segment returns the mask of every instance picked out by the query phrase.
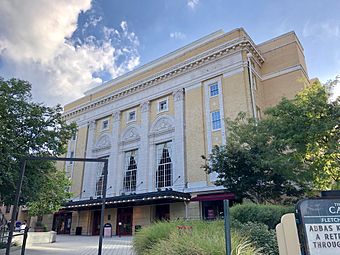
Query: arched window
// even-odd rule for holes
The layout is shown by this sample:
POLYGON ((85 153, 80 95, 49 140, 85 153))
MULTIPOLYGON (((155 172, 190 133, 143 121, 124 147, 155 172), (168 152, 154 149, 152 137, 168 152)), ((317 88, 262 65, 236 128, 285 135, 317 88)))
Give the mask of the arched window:
POLYGON ((157 161, 156 182, 156 187, 159 188, 172 186, 172 158, 171 160, 172 154, 172 142, 170 141, 168 142, 162 143, 157 145, 157 161))
POLYGON ((125 173, 124 177, 123 186, 125 192, 131 192, 136 190, 137 167, 137 150, 133 150, 125 153, 125 173))

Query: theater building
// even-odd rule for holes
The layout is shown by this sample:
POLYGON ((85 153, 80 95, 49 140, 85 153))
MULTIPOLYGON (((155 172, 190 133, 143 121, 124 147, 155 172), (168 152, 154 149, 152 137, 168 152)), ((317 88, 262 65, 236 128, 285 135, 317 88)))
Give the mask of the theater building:
MULTIPOLYGON (((200 155, 208 155, 214 145, 225 144, 228 138, 224 118, 235 118, 240 111, 246 112, 250 117, 261 118, 265 109, 278 103, 282 97, 292 98, 295 94, 309 84, 303 49, 294 31, 256 45, 243 29, 239 28, 229 32, 218 31, 104 84, 85 92, 84 96, 64 107, 64 118, 69 122, 76 122, 78 126, 77 134, 68 143, 67 157, 108 158, 107 199, 105 213, 105 223, 111 223, 114 234, 131 235, 136 229, 151 224, 154 220, 185 218, 215 219, 221 215, 223 198, 233 199, 233 195, 222 187, 214 185, 216 174, 208 174, 200 167, 204 163, 200 155)), ((71 190, 75 196, 63 209, 48 220, 59 233, 90 235, 99 235, 100 210, 103 182, 103 164, 74 162, 67 162, 62 166, 72 181, 71 190)))

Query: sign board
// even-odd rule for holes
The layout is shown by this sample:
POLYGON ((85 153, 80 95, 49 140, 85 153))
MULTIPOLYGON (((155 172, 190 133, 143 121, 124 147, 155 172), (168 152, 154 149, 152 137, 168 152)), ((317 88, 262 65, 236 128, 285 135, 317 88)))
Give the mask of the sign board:
POLYGON ((301 223, 302 237, 307 255, 331 255, 340 254, 340 198, 332 199, 331 198, 327 199, 321 198, 323 199, 308 199, 300 201, 297 205, 298 212, 301 223))

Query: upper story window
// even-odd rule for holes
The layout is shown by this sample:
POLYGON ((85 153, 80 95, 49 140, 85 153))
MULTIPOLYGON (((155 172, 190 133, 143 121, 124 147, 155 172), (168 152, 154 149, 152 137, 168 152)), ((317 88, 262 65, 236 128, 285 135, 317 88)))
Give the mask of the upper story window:
POLYGON ((127 122, 137 121, 136 120, 136 111, 134 110, 127 112, 127 122))
POLYGON ((221 122, 220 111, 215 111, 211 113, 212 127, 213 132, 215 130, 217 130, 221 128, 221 122))
POLYGON ((158 102, 158 113, 166 111, 168 111, 168 98, 160 100, 158 102))
POLYGON ((218 95, 219 94, 219 90, 218 83, 213 83, 215 84, 210 85, 210 97, 213 97, 218 95))
POLYGON ((109 127, 109 119, 106 119, 102 121, 102 130, 107 130, 109 127))
POLYGON ((157 162, 156 181, 156 187, 159 188, 172 186, 172 142, 170 141, 168 142, 162 143, 157 145, 157 162))
POLYGON ((136 189, 137 169, 137 155, 138 150, 133 150, 125 153, 125 171, 123 183, 123 188, 125 192, 129 192, 137 190, 136 189))

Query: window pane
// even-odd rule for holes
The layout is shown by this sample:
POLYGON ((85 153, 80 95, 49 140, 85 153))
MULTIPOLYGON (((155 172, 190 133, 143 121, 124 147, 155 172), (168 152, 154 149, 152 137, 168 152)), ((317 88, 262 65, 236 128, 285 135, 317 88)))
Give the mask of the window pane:
POLYGON ((215 130, 219 129, 221 128, 221 124, 220 113, 219 111, 215 111, 217 112, 212 112, 212 129, 215 130))
POLYGON ((110 121, 106 120, 102 122, 102 129, 107 129, 108 127, 109 122, 110 121))
POLYGON ((128 114, 128 121, 132 121, 136 119, 136 112, 134 111, 130 112, 128 114))
POLYGON ((172 168, 171 149, 172 142, 168 142, 157 145, 157 163, 156 180, 156 184, 157 188, 172 186, 172 168))
POLYGON ((136 189, 136 185, 137 165, 137 150, 133 150, 125 153, 125 173, 123 183, 123 188, 125 192, 129 192, 137 190, 136 189))
POLYGON ((210 94, 211 98, 213 96, 215 96, 219 94, 218 85, 217 83, 215 84, 210 85, 210 94))
POLYGON ((168 107, 167 100, 163 100, 165 101, 161 101, 159 102, 159 106, 158 110, 160 111, 164 111, 168 109, 168 107))

